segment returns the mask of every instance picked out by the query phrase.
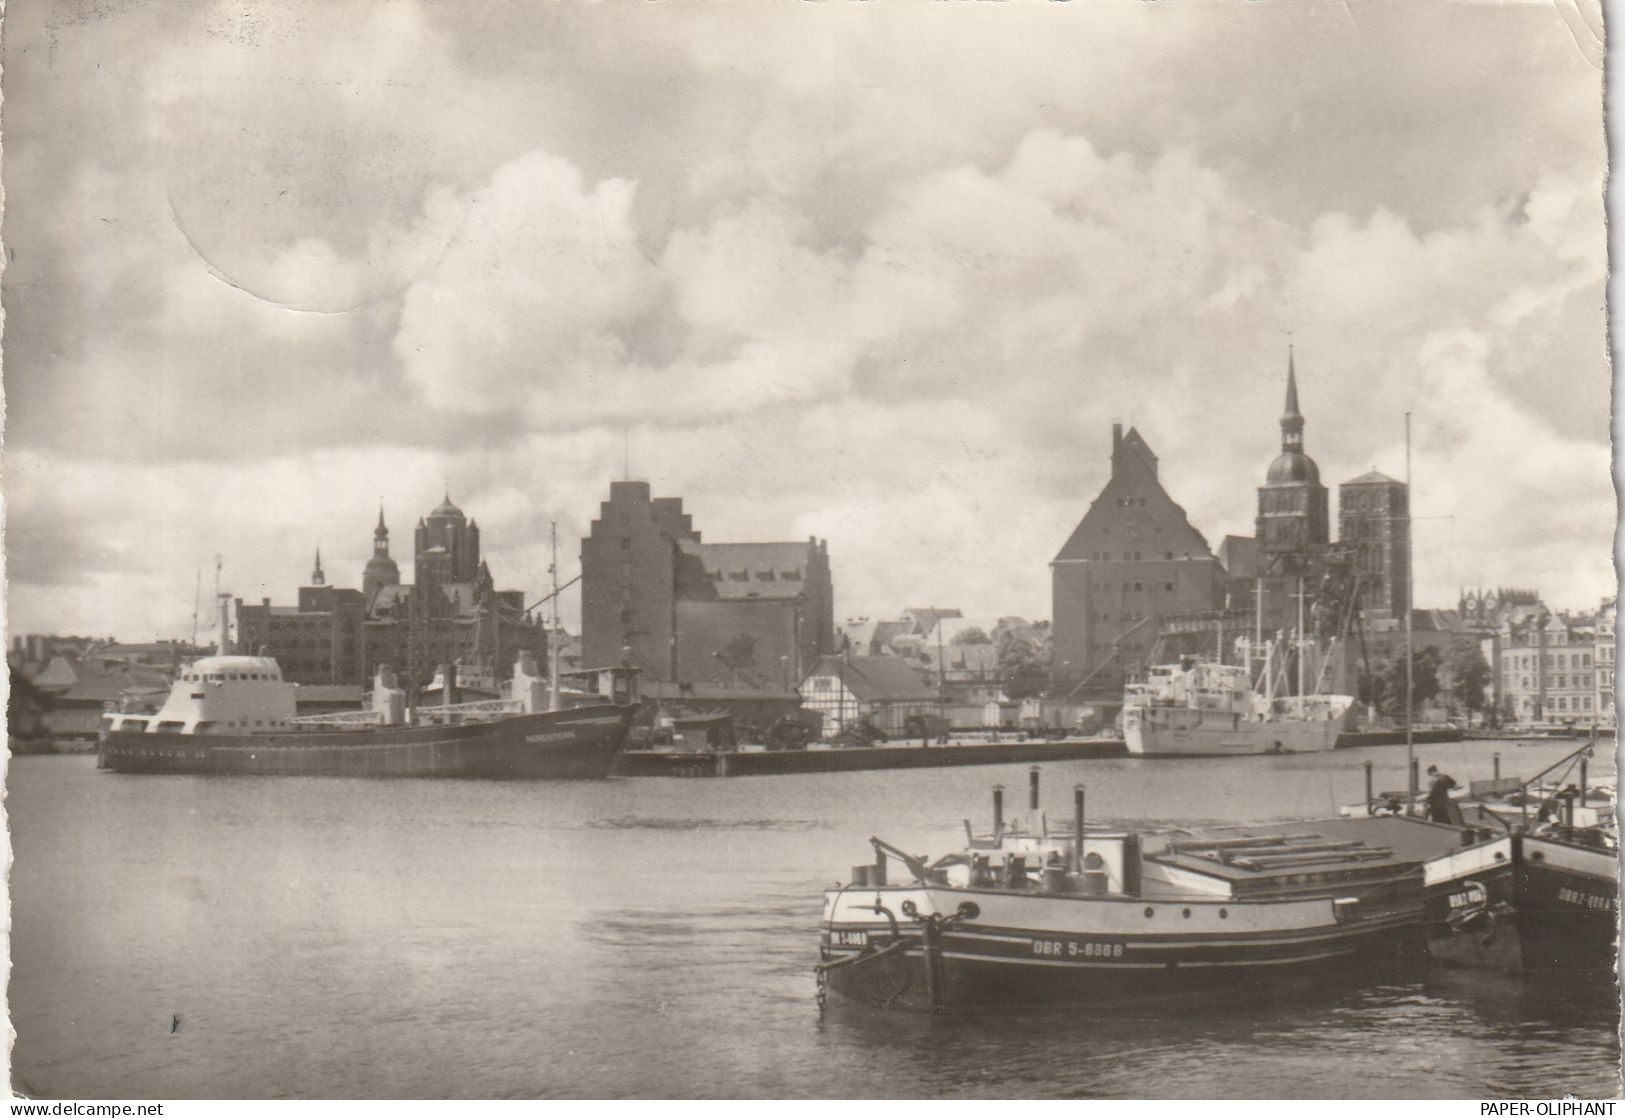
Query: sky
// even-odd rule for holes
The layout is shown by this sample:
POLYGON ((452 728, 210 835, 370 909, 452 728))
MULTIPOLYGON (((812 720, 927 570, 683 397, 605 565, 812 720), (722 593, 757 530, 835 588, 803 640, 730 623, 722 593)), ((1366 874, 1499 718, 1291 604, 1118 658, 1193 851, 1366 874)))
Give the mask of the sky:
POLYGON ((1136 426, 1160 457, 1163 483, 1211 543, 1252 532, 1257 487, 1277 449, 1290 338, 1311 453, 1331 487, 1374 469, 1405 476, 1405 414, 1412 413, 1418 604, 1454 607, 1459 587, 1530 586, 1558 608, 1592 608, 1614 588, 1600 12, 1587 0, 1548 3, 1322 2, 631 0, 470 5, 380 0, 13 0, 4 24, 4 502, 7 630, 155 639, 189 636, 200 585, 245 598, 291 604, 319 546, 329 583, 358 587, 381 503, 406 572, 413 525, 447 493, 478 522, 497 584, 542 595, 555 522, 565 580, 611 480, 630 475, 679 498, 709 541, 828 538, 839 620, 937 603, 978 615, 1050 616, 1049 563, 1107 478, 1112 422, 1136 426))

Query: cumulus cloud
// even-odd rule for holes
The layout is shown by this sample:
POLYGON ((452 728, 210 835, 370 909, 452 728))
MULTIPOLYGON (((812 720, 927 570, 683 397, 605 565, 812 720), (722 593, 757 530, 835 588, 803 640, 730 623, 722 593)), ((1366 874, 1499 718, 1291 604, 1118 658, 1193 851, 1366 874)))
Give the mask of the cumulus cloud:
POLYGON ((1349 17, 1335 6, 998 5, 998 12, 910 5, 765 8, 378 5, 223 1, 196 13, 94 4, 49 30, 34 13, 8 23, 7 72, 7 223, 7 479, 15 614, 24 626, 171 631, 187 613, 198 559, 222 552, 243 595, 287 598, 316 543, 353 585, 381 494, 406 557, 411 523, 446 486, 481 523, 501 582, 539 586, 549 520, 577 539, 624 462, 689 504, 708 539, 830 537, 841 612, 880 614, 924 595, 980 613, 1049 613, 1047 563, 1105 479, 1111 421, 1136 423, 1162 457, 1164 481, 1210 540, 1251 530, 1255 487, 1275 448, 1289 332, 1295 343, 1310 448, 1331 485, 1376 465, 1394 474, 1403 412, 1416 413, 1421 505, 1459 507, 1442 555, 1418 555, 1422 597, 1448 602, 1457 582, 1549 583, 1559 601, 1578 605, 1610 585, 1601 130, 1594 71, 1549 8, 1410 6, 1349 17))

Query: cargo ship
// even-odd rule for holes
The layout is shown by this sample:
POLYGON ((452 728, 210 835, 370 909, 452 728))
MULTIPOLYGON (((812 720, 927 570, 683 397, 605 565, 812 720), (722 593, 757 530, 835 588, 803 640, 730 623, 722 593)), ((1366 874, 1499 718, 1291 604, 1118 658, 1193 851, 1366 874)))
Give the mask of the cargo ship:
POLYGON ((1260 577, 1255 594, 1258 609, 1254 637, 1236 640, 1237 664, 1225 664, 1222 635, 1213 660, 1188 655, 1175 664, 1149 667, 1145 681, 1127 686, 1122 716, 1125 745, 1132 756, 1213 756, 1331 751, 1341 735, 1352 729, 1356 703, 1354 696, 1326 692, 1323 686, 1337 650, 1336 639, 1322 658, 1320 645, 1306 625, 1304 584, 1300 577, 1297 595, 1298 614, 1295 640, 1287 641, 1284 633, 1268 638, 1263 628, 1265 585, 1260 577), (1310 664, 1318 658, 1322 661, 1311 688, 1310 664), (1287 677, 1295 664, 1296 686, 1287 677))
POLYGON ((1126 688, 1123 712, 1124 738, 1129 754, 1155 756, 1211 756, 1331 751, 1349 727, 1356 700, 1347 695, 1316 693, 1276 696, 1267 682, 1261 690, 1253 685, 1248 668, 1189 657, 1176 664, 1151 667, 1146 681, 1126 688))
POLYGON ((222 653, 195 660, 183 669, 156 713, 108 711, 98 751, 98 768, 124 773, 402 777, 458 777, 492 779, 594 779, 606 777, 625 743, 637 704, 635 668, 616 668, 568 673, 577 687, 553 686, 537 673, 533 656, 520 656, 506 698, 408 709, 404 693, 386 667, 376 676, 368 709, 329 715, 297 716, 297 685, 284 680, 275 658, 222 653))

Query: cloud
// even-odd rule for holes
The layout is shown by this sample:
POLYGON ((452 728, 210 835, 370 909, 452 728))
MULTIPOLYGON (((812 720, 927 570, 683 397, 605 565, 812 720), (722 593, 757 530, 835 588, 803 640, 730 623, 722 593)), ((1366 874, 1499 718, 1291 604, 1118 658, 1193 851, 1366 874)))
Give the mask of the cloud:
POLYGON ((633 468, 688 501, 708 539, 830 537, 841 612, 880 614, 924 595, 980 613, 1048 614, 1048 561, 1105 480, 1111 421, 1136 423, 1161 455, 1164 481, 1210 540, 1251 530, 1256 484, 1276 451, 1288 332, 1294 339, 1311 451, 1329 484, 1394 461, 1404 411, 1417 415, 1419 498, 1460 502, 1448 559, 1418 555, 1424 598, 1449 601, 1454 581, 1537 582, 1587 599, 1608 583, 1607 398, 1600 114, 1595 77, 1558 15, 1538 7, 1411 6, 1351 14, 1324 6, 998 5, 998 13, 897 4, 756 8, 276 4, 231 0, 198 11, 92 6, 48 29, 36 11, 8 25, 7 47, 8 211, 6 464, 21 623, 172 632, 187 616, 198 557, 227 552, 235 589, 287 599, 315 544, 355 583, 380 492, 404 531, 445 485, 483 525, 500 581, 535 589, 546 567, 545 522, 557 520, 569 555, 632 442, 633 468))

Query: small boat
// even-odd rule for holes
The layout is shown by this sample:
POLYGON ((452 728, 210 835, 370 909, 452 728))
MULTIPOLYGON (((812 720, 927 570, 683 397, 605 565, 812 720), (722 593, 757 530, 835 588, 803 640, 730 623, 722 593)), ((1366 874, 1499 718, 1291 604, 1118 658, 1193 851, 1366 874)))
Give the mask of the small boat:
POLYGON ((1577 971, 1611 975, 1618 960, 1619 852, 1611 788, 1590 785, 1584 768, 1590 745, 1566 756, 1526 782, 1515 779, 1474 782, 1456 806, 1469 828, 1467 846, 1425 864, 1428 950, 1431 959, 1444 964, 1517 973, 1577 971))
POLYGON ((1430 960, 1443 964, 1516 973, 1580 972, 1612 975, 1618 959, 1618 848, 1571 830, 1542 835, 1517 833, 1494 835, 1425 866, 1427 885, 1427 947, 1430 960))
POLYGON ((1005 825, 999 790, 995 789, 994 828, 987 836, 970 834, 965 848, 930 863, 874 837, 875 863, 854 867, 852 881, 824 893, 819 990, 862 1003, 931 1011, 956 1007, 1054 1002, 1092 1003, 1198 991, 1229 982, 1255 987, 1271 978, 1347 969, 1356 959, 1390 959, 1405 948, 1421 946, 1423 863, 1459 846, 1458 830, 1398 817, 1151 832, 1083 825, 1083 794, 1079 788, 1070 825, 1053 830, 1035 804, 1024 826, 1005 825), (892 884, 887 865, 895 860, 905 868, 905 879, 892 884))
POLYGON ((124 773, 442 777, 501 779, 604 778, 623 748, 636 707, 635 670, 627 667, 569 674, 586 685, 570 691, 558 687, 556 703, 528 652, 518 659, 508 698, 409 709, 392 673, 383 667, 376 676, 369 710, 300 717, 297 713, 297 685, 285 681, 274 658, 223 653, 194 660, 181 671, 162 706, 154 714, 117 710, 105 713, 97 767, 124 773))

